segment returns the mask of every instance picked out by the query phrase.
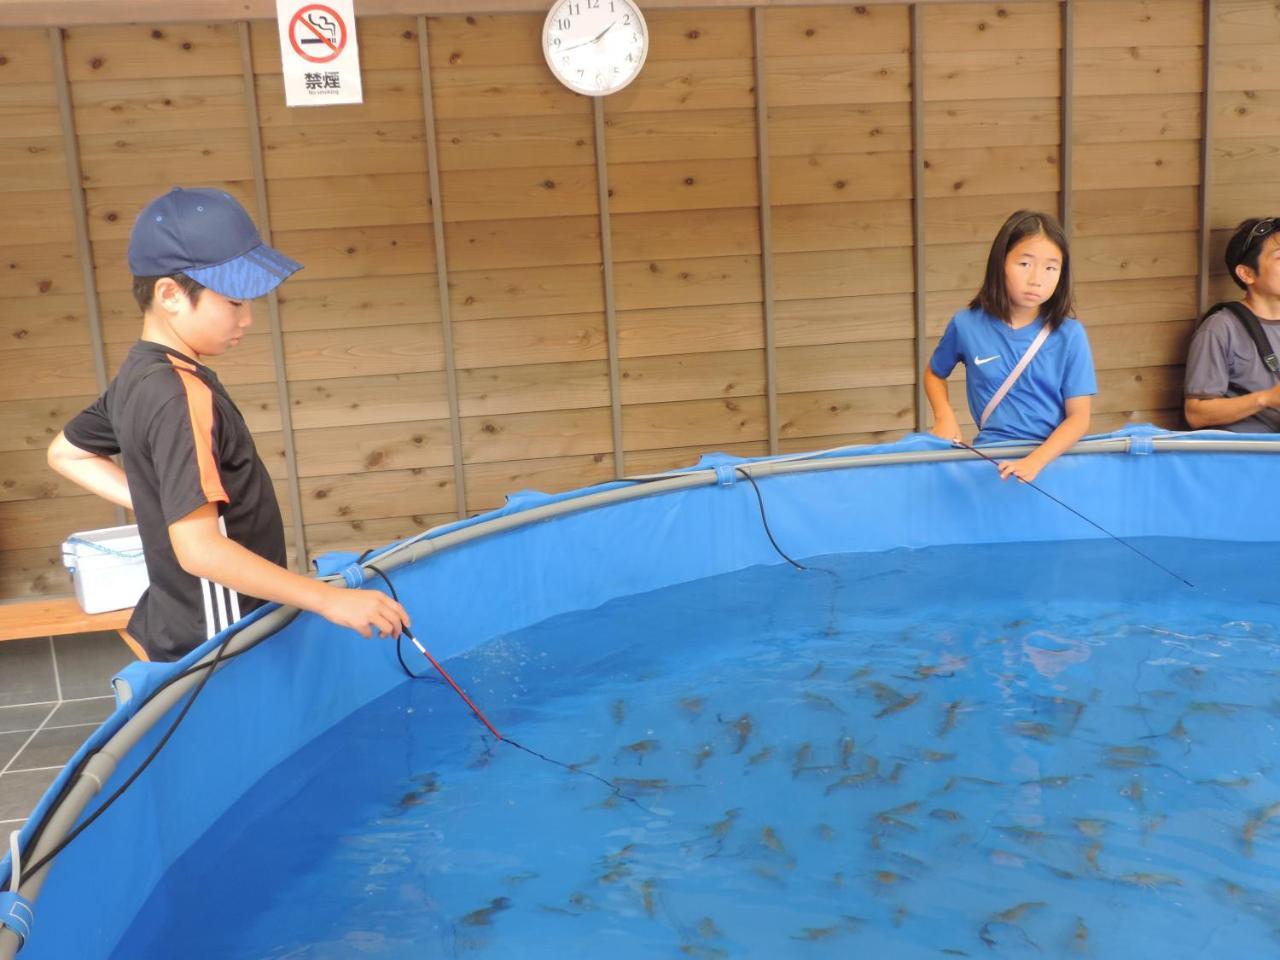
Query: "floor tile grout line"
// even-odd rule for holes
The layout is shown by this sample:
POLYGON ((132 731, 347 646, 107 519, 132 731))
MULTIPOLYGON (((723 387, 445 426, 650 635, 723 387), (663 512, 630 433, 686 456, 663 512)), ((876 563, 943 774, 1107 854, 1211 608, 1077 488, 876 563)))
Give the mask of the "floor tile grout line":
POLYGON ((52 725, 47 725, 37 728, 28 728, 20 730, 0 731, 0 736, 18 733, 31 733, 58 730, 72 729, 84 727, 97 727, 101 725, 102 720, 73 723, 52 725))
POLYGON ((39 706, 55 705, 67 703, 89 702, 87 701, 114 699, 114 695, 109 694, 90 697, 71 698, 56 700, 37 701, 15 704, 0 705, 0 710, 39 706))
POLYGON ((3 768, 0 768, 0 777, 9 771, 13 763, 21 754, 45 725, 57 710, 59 705, 55 705, 38 728, 31 733, 31 734, 19 749, 3 768))
POLYGON ((56 696, 59 703, 63 702, 62 687, 60 677, 59 665, 54 642, 54 638, 50 635, 49 640, 49 646, 54 679, 56 696))

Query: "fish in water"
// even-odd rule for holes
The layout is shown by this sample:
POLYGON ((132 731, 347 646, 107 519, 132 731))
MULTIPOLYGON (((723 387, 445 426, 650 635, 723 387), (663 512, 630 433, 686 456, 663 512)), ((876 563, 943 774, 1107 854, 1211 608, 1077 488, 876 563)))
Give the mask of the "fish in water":
POLYGON ((722 932, 711 917, 704 917, 698 922, 697 929, 697 935, 705 939, 715 939, 722 936, 722 932))
POLYGON ((1077 818, 1073 820, 1073 824, 1080 833, 1091 838, 1098 838, 1102 836, 1109 824, 1106 820, 1087 818, 1077 818))
POLYGON ((824 669, 824 661, 819 661, 813 669, 804 679, 809 680, 814 679, 821 675, 824 669))
POLYGON ((848 736, 842 736, 838 743, 841 767, 847 770, 849 767, 849 762, 856 749, 856 743, 854 739, 848 736))
POLYGON ((682 943, 679 948, 682 954, 702 960, 725 960, 730 956, 725 949, 692 943, 682 943))
POLYGON ((616 699, 611 705, 610 710, 611 716, 615 724, 620 726, 624 722, 626 715, 626 706, 625 701, 621 699, 616 699))
POLYGON ((636 758, 637 764, 643 764, 644 757, 659 750, 660 742, 654 739, 645 739, 620 747, 615 755, 615 763, 618 757, 625 755, 630 755, 636 758))
POLYGON ((873 877, 874 881, 881 886, 887 887, 895 885, 907 879, 905 876, 888 870, 881 870, 874 872, 873 877))
POLYGON ((811 706, 830 712, 843 714, 846 712, 840 707, 830 698, 824 695, 805 690, 803 694, 804 701, 811 706))
POLYGON ((694 763, 695 769, 701 769, 704 764, 714 753, 713 747, 709 744, 703 742, 699 747, 695 755, 695 761, 694 763))
POLYGON ((492 899, 487 907, 475 910, 463 916, 461 922, 468 926, 487 926, 491 925, 494 915, 509 908, 512 902, 506 896, 492 899))
POLYGON ((1071 948, 1075 953, 1084 954, 1088 952, 1089 948, 1089 938, 1090 934, 1089 929, 1082 917, 1077 916, 1071 942, 1071 948))
POLYGON ((703 858, 706 859, 718 855, 723 848, 724 843, 734 823, 741 813, 741 808, 734 808, 726 811, 724 818, 707 826, 708 838, 715 840, 715 849, 703 858))
POLYGON ((569 896, 569 903, 574 907, 583 911, 591 911, 597 909, 594 901, 587 894, 576 891, 569 896))
POLYGON ((804 741, 796 751, 793 758, 792 771, 793 777, 797 777, 806 767, 812 755, 812 744, 804 741))
POLYGON ((922 699, 924 693, 918 692, 909 697, 905 697, 897 701, 886 706, 874 715, 874 719, 881 719, 903 711, 911 707, 922 699))
POLYGON ((774 828, 766 824, 761 831, 761 840, 768 849, 781 855, 788 861, 792 867, 795 863, 795 859, 789 852, 774 828))
POLYGON ((1140 779, 1134 777, 1131 782, 1120 790, 1120 794, 1131 800, 1140 808, 1145 808, 1144 798, 1145 792, 1143 785, 1140 779))
POLYGON ((656 916, 656 899, 654 890, 655 884, 651 878, 643 881, 640 888, 642 904, 646 914, 652 921, 656 916))
POLYGON ((1105 766, 1116 769, 1125 769, 1150 765, 1160 757, 1156 750, 1146 746, 1138 745, 1136 746, 1112 746, 1107 749, 1103 762, 1105 766))
POLYGON ((617 777, 612 780, 614 785, 623 790, 640 792, 647 791, 661 791, 669 788, 669 782, 663 778, 652 778, 644 779, 617 777))
POLYGON ((568 769, 575 772, 579 772, 584 768, 594 764, 599 760, 599 756, 594 754, 585 760, 568 764, 568 769))
POLYGON ((1047 839, 1047 835, 1042 831, 1017 825, 996 825, 995 829, 1007 835, 1016 841, 1025 845, 1036 845, 1047 839))
POLYGON ((1093 779, 1087 775, 1051 775, 1031 780, 1023 781, 1021 786, 1036 786, 1052 788, 1061 788, 1065 787, 1077 779, 1093 779))
POLYGON ((758 765, 768 760, 773 755, 773 748, 770 746, 766 746, 748 758, 748 764, 752 766, 758 765))
POLYGON ((1257 831, 1266 825, 1280 813, 1280 802, 1270 804, 1249 817, 1242 829, 1242 839, 1246 854, 1252 857, 1252 850, 1257 831))
POLYGON ((807 927, 802 929, 799 934, 791 935, 792 940, 811 942, 824 941, 844 933, 853 932, 866 923, 862 918, 849 916, 841 916, 840 922, 824 927, 807 927))
POLYGON ((824 794, 828 796, 841 789, 862 786, 877 778, 878 774, 878 762, 873 757, 868 759, 865 769, 861 773, 845 775, 825 788, 824 794))
POLYGON ((998 943, 994 935, 993 927, 1004 926, 1012 928, 1024 942, 1039 950, 1038 946, 1017 923, 1029 912, 1043 908, 1048 905, 1044 902, 1038 901, 1020 903, 1008 909, 992 915, 980 928, 979 937, 987 946, 994 949, 998 943))
POLYGON ((1016 721, 1013 727, 1013 732, 1020 736, 1047 742, 1054 736, 1055 731, 1051 726, 1043 722, 1027 721, 1016 721))
POLYGON ((631 868, 624 863, 618 863, 601 875, 598 879, 599 884, 610 885, 617 882, 623 878, 632 874, 631 868))
POLYGON ((954 676, 968 664, 968 657, 943 656, 939 663, 931 665, 918 664, 914 671, 915 679, 927 679, 935 677, 949 678, 954 676))
POLYGON ((733 751, 736 754, 742 752, 754 731, 754 724, 749 714, 745 713, 732 722, 726 721, 717 715, 719 722, 729 724, 735 736, 735 747, 733 751))
POLYGON ((1095 843, 1088 846, 1085 851, 1085 858, 1088 865, 1094 872, 1101 872, 1101 868, 1098 862, 1099 856, 1102 850, 1101 844, 1095 843))
POLYGON ((1147 889, 1154 889, 1164 886, 1183 886, 1182 881, 1178 878, 1171 875, 1155 873, 1136 872, 1122 875, 1117 879, 1122 883, 1147 889))
POLYGON ((835 833, 834 829, 829 825, 824 823, 820 823, 815 826, 815 832, 819 839, 825 841, 830 841, 834 839, 835 833))
POLYGON ((705 699, 697 696, 692 698, 681 698, 678 703, 680 709, 692 718, 696 718, 700 716, 703 711, 705 704, 705 699))
POLYGON ((503 878, 503 883, 508 885, 515 886, 536 878, 540 875, 535 872, 523 872, 521 873, 509 875, 503 878))
POLYGON ((928 763, 939 762, 946 762, 955 759, 957 755, 954 753, 941 752, 928 749, 921 749, 919 752, 920 759, 928 763))
POLYGON ((940 820, 946 822, 955 822, 964 818, 958 811, 945 808, 937 808, 930 811, 929 816, 934 819, 940 820))
POLYGON ((948 703, 944 712, 943 720, 941 724, 937 735, 940 738, 944 737, 955 728, 958 721, 958 716, 962 706, 963 701, 958 700, 948 703))
POLYGON ((862 689, 869 691, 874 699, 883 706, 894 704, 906 698, 899 690, 878 681, 874 681, 866 685, 862 689))

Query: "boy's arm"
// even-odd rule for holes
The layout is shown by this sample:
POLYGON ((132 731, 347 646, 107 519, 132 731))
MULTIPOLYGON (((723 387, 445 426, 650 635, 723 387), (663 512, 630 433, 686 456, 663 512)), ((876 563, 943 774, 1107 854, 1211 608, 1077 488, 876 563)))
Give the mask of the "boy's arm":
POLYGON ((400 604, 377 590, 349 590, 294 573, 269 561, 222 535, 219 528, 217 504, 209 503, 169 525, 169 536, 177 559, 186 573, 215 582, 238 592, 317 613, 337 625, 352 628, 368 639, 374 629, 382 636, 399 636, 404 626, 410 625, 409 616, 400 604))
POLYGON ((1068 397, 1065 402, 1066 417, 1041 445, 1029 455, 1018 460, 1000 461, 1000 477, 1005 480, 1013 476, 1025 482, 1032 482, 1044 467, 1073 446, 1089 431, 1092 396, 1068 397))
POLYGON ((119 506, 132 510, 133 506, 124 470, 110 458, 81 449, 70 442, 60 431, 48 448, 47 461, 51 469, 85 489, 119 506))
POLYGON ((935 374, 930 366, 926 365, 924 372, 924 383, 925 393, 932 409, 934 424, 930 432, 934 435, 946 440, 962 440, 961 433, 956 415, 950 403, 946 380, 935 374))
POLYGON ((1280 407, 1280 385, 1271 388, 1238 396, 1209 398, 1188 396, 1184 402, 1184 415, 1192 430, 1232 424, 1255 415, 1264 409, 1280 407))

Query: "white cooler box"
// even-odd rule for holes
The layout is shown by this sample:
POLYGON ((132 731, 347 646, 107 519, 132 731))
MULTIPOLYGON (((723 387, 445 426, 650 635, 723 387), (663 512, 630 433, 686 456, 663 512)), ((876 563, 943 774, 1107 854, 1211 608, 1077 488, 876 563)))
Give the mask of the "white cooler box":
POLYGON ((149 584, 141 542, 136 525, 128 525, 72 534, 62 546, 62 560, 71 573, 79 606, 87 613, 94 614, 133 607, 149 584))

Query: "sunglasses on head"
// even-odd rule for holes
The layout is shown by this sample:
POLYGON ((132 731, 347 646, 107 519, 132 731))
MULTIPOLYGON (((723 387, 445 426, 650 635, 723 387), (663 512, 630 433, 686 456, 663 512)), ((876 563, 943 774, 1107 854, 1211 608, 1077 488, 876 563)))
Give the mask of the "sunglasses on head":
POLYGON ((1271 217, 1260 220, 1250 231, 1241 249, 1241 256, 1248 252, 1254 241, 1265 237, 1276 231, 1277 227, 1277 218, 1271 217))

